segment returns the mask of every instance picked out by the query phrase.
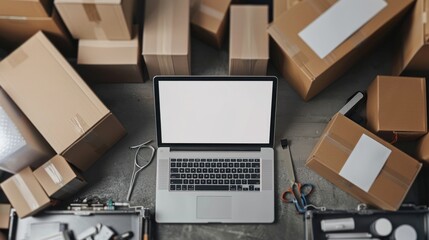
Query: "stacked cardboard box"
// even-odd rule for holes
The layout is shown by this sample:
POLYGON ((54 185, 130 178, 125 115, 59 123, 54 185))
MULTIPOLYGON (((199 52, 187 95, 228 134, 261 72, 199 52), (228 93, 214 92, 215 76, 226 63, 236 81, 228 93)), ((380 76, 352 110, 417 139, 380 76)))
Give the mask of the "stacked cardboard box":
POLYGON ((397 1, 393 0, 379 1, 371 1, 371 7, 354 1, 308 0, 299 3, 289 10, 282 13, 270 26, 268 31, 273 40, 271 48, 271 58, 284 77, 305 101, 315 96, 346 72, 358 60, 374 47, 411 6, 414 1, 410 0, 397 1), (337 22, 342 24, 331 24, 337 22), (341 14, 345 12, 349 14, 341 14), (339 32, 343 34, 335 34, 339 32))
POLYGON ((10 204, 0 204, 0 229, 8 229, 9 227, 9 226, 11 206, 10 204))
POLYGON ((190 33, 189 29, 190 21, 190 0, 177 0, 173 1, 167 0, 146 0, 143 39, 143 43, 142 52, 150 78, 152 78, 156 75, 187 75, 191 74, 191 70, 190 33))
POLYGON ((72 56, 74 47, 72 43, 70 35, 63 23, 56 10, 54 9, 52 0, 24 0, 20 1, 10 0, 0 0, 0 46, 11 50, 16 48, 33 35, 39 31, 43 31, 61 52, 66 55, 72 56))
POLYGON ((231 9, 230 36, 229 75, 266 75, 267 67, 269 56, 269 49, 268 35, 266 31, 268 24, 268 6, 233 5, 231 9))

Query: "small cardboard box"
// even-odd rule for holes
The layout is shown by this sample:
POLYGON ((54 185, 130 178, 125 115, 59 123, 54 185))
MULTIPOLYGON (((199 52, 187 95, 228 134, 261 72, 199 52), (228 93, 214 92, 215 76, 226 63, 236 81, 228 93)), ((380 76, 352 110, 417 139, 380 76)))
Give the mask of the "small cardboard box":
POLYGON ((146 0, 145 11, 145 16, 143 34, 143 50, 142 52, 149 75, 151 79, 156 75, 191 75, 190 29, 190 4, 189 0, 146 0))
POLYGON ((0 229, 9 229, 10 216, 11 206, 10 204, 0 204, 0 229))
POLYGON ((63 156, 71 163, 81 170, 86 170, 103 154, 120 139, 124 136, 125 130, 116 118, 105 106, 49 41, 40 31, 7 57, 0 64, 0 84, 12 99, 57 153, 63 156))
POLYGON ((1 183, 1 187, 6 195, 11 204, 15 209, 19 217, 22 218, 33 215, 42 210, 50 205, 50 200, 34 176, 30 168, 28 167, 1 183))
POLYGON ((401 77, 379 76, 369 85, 367 93, 367 125, 370 130, 391 143, 394 139, 412 140, 424 135, 427 131, 427 116, 426 93, 426 80, 423 78, 401 77))
POLYGON ((192 35, 199 38, 205 42, 219 49, 221 48, 223 41, 228 19, 228 13, 231 2, 231 0, 196 0, 191 8, 191 25, 192 35))
POLYGON ((429 134, 427 134, 418 140, 416 155, 417 158, 423 162, 427 164, 429 164, 429 134))
POLYGON ((141 42, 139 35, 139 30, 138 26, 135 26, 135 37, 131 40, 79 40, 77 63, 79 72, 84 79, 89 82, 106 83, 143 83, 142 65, 141 42))
POLYGON ((268 34, 266 31, 268 24, 268 6, 234 5, 231 8, 230 31, 230 38, 229 73, 231 75, 266 75, 267 67, 269 56, 269 49, 268 34))
POLYGON ((337 114, 332 118, 307 161, 305 165, 344 191, 348 193, 360 201, 383 209, 393 211, 399 208, 421 168, 422 164, 396 148, 341 114, 337 114), (364 173, 360 174, 361 170, 355 169, 355 173, 356 177, 365 179, 369 177, 368 172, 373 170, 381 157, 372 155, 368 157, 363 156, 369 149, 361 148, 357 150, 363 136, 370 140, 377 145, 382 146, 383 150, 390 151, 385 162, 379 169, 374 180, 370 186, 369 190, 365 190, 340 175, 344 167, 351 158, 352 155, 360 157, 362 164, 364 173), (370 166, 366 167, 369 160, 370 166))
POLYGON ((50 17, 53 5, 53 0, 0 0, 0 16, 12 16, 35 17, 50 17))
POLYGON ((97 0, 93 1, 89 0, 55 0, 54 3, 66 25, 74 38, 79 39, 117 40, 129 40, 133 37, 132 30, 132 24, 135 0, 97 0))
POLYGON ((56 155, 51 159, 33 172, 34 175, 45 191, 48 195, 50 197, 54 199, 65 200, 74 194, 86 185, 86 181, 81 177, 65 159, 65 158, 59 155, 56 155))
POLYGON ((305 101, 309 100, 339 78, 363 56, 373 48, 394 25, 410 7, 414 0, 406 0, 398 1, 394 0, 378 1, 371 2, 376 10, 374 15, 367 15, 369 6, 360 5, 356 2, 350 1, 320 0, 307 0, 299 3, 279 16, 269 27, 268 31, 273 40, 270 49, 274 65, 279 69, 283 76, 305 101), (348 21, 349 14, 340 14, 346 11, 343 7, 356 9, 356 5, 361 8, 360 11, 346 10, 357 15, 351 19, 360 19, 357 26, 355 21, 348 21), (332 22, 341 22, 341 24, 332 24, 332 22), (307 37, 307 41, 303 41, 303 36, 307 37), (348 33, 343 35, 337 32, 348 33), (325 39, 320 39, 322 35, 325 39), (361 20, 369 20, 365 22, 361 20))
POLYGON ((10 50, 14 50, 39 31, 43 31, 50 40, 64 55, 71 56, 75 55, 75 47, 71 39, 70 34, 55 9, 50 17, 18 17, 10 16, 0 17, 0 47, 10 50))
POLYGON ((284 12, 289 9, 290 9, 295 5, 302 1, 303 0, 273 0, 273 19, 275 20, 284 12))
POLYGON ((54 155, 54 151, 27 118, 0 87, 0 140, 2 143, 2 148, 0 152, 0 169, 12 173, 16 173, 28 166, 35 168, 40 166, 54 155))
POLYGON ((417 0, 410 14, 408 14, 402 25, 400 33, 398 35, 400 39, 399 44, 396 48, 397 51, 393 63, 393 75, 400 75, 404 70, 415 71, 429 71, 429 25, 427 19, 427 13, 429 10, 429 2, 426 0, 417 0))

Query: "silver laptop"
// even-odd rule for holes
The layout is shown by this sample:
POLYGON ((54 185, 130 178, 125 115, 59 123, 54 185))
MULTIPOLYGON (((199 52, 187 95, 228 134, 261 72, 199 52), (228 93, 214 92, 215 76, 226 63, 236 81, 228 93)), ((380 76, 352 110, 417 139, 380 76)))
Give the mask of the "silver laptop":
POLYGON ((277 77, 212 77, 194 76, 190 77, 168 76, 154 77, 154 85, 158 148, 157 155, 156 206, 156 221, 160 223, 269 223, 274 221, 274 155, 273 144, 274 138, 277 86, 277 77))

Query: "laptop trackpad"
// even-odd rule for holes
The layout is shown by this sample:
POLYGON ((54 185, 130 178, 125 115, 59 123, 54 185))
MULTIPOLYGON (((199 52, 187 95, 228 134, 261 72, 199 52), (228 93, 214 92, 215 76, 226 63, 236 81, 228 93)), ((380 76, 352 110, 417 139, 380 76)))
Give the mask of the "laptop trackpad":
POLYGON ((209 197, 205 196, 197 197, 197 219, 232 219, 232 197, 226 196, 213 196, 209 197))

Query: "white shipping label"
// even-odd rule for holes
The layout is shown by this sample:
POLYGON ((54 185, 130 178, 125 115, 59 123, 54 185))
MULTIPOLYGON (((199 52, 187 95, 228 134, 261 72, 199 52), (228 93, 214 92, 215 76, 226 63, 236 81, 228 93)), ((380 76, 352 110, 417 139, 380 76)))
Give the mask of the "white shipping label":
POLYGON ((322 59, 332 52, 336 48, 354 33, 380 12, 380 11, 388 5, 384 0, 339 0, 337 2, 315 20, 311 23, 298 34, 305 43, 322 59))
POLYGON ((373 139, 364 134, 363 134, 349 156, 339 174, 344 178, 363 190, 368 192, 377 177, 384 166, 388 158, 391 153, 391 150, 373 139))

